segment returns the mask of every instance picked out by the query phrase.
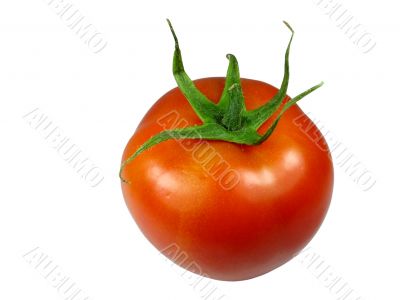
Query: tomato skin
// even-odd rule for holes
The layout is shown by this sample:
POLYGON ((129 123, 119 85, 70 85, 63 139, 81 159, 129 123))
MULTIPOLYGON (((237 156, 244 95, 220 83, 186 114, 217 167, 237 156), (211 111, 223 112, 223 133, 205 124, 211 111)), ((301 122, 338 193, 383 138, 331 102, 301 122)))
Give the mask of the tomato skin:
MULTIPOLYGON (((333 167, 329 151, 323 151, 315 141, 324 142, 323 136, 308 118, 308 131, 313 133, 312 139, 293 121, 304 114, 296 104, 284 114, 274 132, 264 143, 256 146, 247 146, 222 141, 190 140, 185 148, 181 141, 171 140, 158 144, 142 153, 124 169, 122 176, 132 183, 122 183, 122 191, 129 210, 143 233, 161 252, 175 243, 188 259, 177 263, 184 267, 191 262, 199 266, 191 270, 202 275, 221 280, 244 280, 264 274, 283 264, 295 256, 312 238, 322 223, 329 206, 333 188, 333 167), (200 153, 207 150, 218 154, 239 179, 236 184, 228 189, 221 184, 221 180, 207 174, 206 157, 202 162, 200 153)), ((175 88, 159 99, 142 120, 126 147, 122 158, 124 162, 142 144, 149 138, 173 125, 161 122, 170 113, 179 114, 181 127, 202 123, 179 90, 175 88)), ((277 91, 275 87, 259 81, 242 78, 242 86, 247 110, 255 109, 273 97, 277 91)), ((215 103, 220 99, 226 78, 206 78, 194 81, 198 89, 215 103)), ((172 259, 175 254, 164 253, 172 259)), ((266 130, 266 123, 260 130, 266 130)))

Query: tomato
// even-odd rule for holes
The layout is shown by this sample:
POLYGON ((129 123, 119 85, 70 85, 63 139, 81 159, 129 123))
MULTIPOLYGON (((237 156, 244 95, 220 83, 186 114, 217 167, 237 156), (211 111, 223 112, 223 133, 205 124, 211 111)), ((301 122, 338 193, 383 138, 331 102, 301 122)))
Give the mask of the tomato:
POLYGON ((222 280, 244 280, 264 274, 280 266, 295 256, 314 236, 327 213, 333 190, 333 166, 328 148, 320 148, 325 141, 320 131, 295 103, 311 90, 291 99, 286 94, 288 75, 288 49, 286 54, 285 75, 281 90, 261 81, 240 78, 235 58, 229 55, 230 65, 226 78, 206 78, 190 82, 184 71, 176 37, 173 31, 176 43, 174 70, 179 87, 168 92, 158 100, 145 116, 126 146, 122 159, 121 176, 129 180, 121 183, 124 198, 129 209, 140 229, 151 243, 165 255, 179 265, 201 275, 222 280), (266 122, 258 120, 260 113, 251 114, 259 108, 280 106, 266 122), (194 134, 167 136, 164 132, 175 133, 176 128, 199 128, 199 139, 194 134), (212 109, 207 111, 211 118, 204 114, 205 107, 196 106, 192 98, 200 99, 204 95, 212 109), (224 110, 217 105, 228 93, 230 98, 224 110), (307 132, 313 132, 312 139, 297 122, 300 118, 307 125, 307 132), (202 124, 212 124, 202 134, 202 124), (155 142, 150 146, 142 147, 149 141, 155 142), (224 116, 220 118, 220 111, 225 112, 224 116), (265 134, 268 138, 257 139, 265 134), (273 120, 279 120, 277 127, 273 120), (256 127, 258 132, 251 132, 256 127))
MULTIPOLYGON (((131 184, 122 184, 123 194, 129 209, 140 228, 148 239, 160 250, 166 249, 173 244, 179 245, 179 249, 189 257, 181 265, 193 262, 200 266, 201 273, 217 279, 228 280, 248 279, 265 273, 281 265, 292 258, 310 241, 322 222, 329 206, 333 185, 333 167, 329 152, 324 151, 295 124, 294 120, 304 114, 297 105, 288 110, 269 139, 257 146, 241 145, 223 141, 193 140, 192 145, 182 146, 182 141, 170 140, 154 146, 136 158, 135 163, 126 167, 124 174, 126 178, 133 178, 131 184), (238 175, 239 181, 231 188, 211 175, 208 160, 215 164, 221 163, 213 157, 218 154, 229 167, 225 171, 234 170, 238 175)), ((127 145, 123 155, 123 161, 150 137, 179 123, 194 125, 201 123, 181 92, 176 88, 164 95, 148 112, 127 145), (167 118, 172 112, 179 112, 179 116, 173 115, 170 123, 167 118)), ((263 104, 262 99, 270 99, 277 93, 277 89, 260 81, 241 79, 246 107, 255 108, 263 104)), ((208 78, 195 81, 197 88, 210 99, 216 102, 222 94, 225 78, 208 78)), ((309 131, 320 139, 324 139, 310 119, 309 131)), ((177 254, 172 252, 172 259, 177 254)))

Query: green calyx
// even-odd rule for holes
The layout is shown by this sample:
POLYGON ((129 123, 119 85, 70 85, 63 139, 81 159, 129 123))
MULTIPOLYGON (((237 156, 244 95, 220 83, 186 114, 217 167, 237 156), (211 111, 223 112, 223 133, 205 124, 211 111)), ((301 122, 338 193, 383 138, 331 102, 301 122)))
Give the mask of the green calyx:
POLYGON ((265 141, 273 132, 283 114, 292 106, 297 102, 315 90, 322 86, 322 82, 291 99, 282 106, 287 91, 289 78, 289 54, 294 32, 288 23, 284 22, 292 34, 285 53, 284 76, 279 90, 273 98, 261 106, 253 110, 247 110, 245 106, 241 83, 238 63, 236 57, 231 54, 227 55, 229 62, 224 89, 220 101, 216 104, 211 101, 203 94, 199 91, 186 73, 184 68, 180 49, 178 39, 172 26, 171 22, 167 20, 175 42, 175 48, 173 60, 173 74, 179 88, 186 98, 197 115, 203 123, 202 125, 168 130, 163 131, 149 139, 137 149, 127 160, 122 163, 120 170, 120 177, 123 182, 128 183, 121 175, 125 166, 131 162, 140 154, 144 151, 162 142, 172 139, 195 139, 218 140, 247 145, 258 145, 265 141), (264 134, 260 134, 256 131, 273 116, 275 117, 264 134))

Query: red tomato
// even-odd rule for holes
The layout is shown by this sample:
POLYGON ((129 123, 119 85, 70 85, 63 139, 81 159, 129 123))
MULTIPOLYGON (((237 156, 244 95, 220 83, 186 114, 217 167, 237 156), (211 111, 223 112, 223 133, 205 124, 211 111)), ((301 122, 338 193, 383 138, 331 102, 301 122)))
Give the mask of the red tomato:
MULTIPOLYGON (((298 106, 294 104, 282 117, 273 134, 263 144, 249 146, 222 141, 200 140, 169 140, 156 145, 140 154, 132 164, 127 165, 122 174, 124 178, 129 178, 130 184, 122 183, 123 194, 128 208, 145 236, 160 250, 181 266, 188 268, 196 264, 191 270, 202 275, 221 280, 242 280, 261 275, 278 267, 294 257, 311 239, 317 231, 325 216, 330 202, 333 186, 333 167, 329 151, 323 151, 315 140, 324 141, 323 136, 310 120, 307 132, 314 132, 312 139, 293 121, 304 114, 298 106), (176 246, 186 259, 177 261, 176 252, 162 251, 176 246)), ((166 129, 202 124, 179 89, 175 88, 160 98, 143 119, 125 149, 122 160, 124 161, 152 136, 166 129)), ((241 81, 246 106, 249 110, 257 108, 273 97, 278 91, 275 87, 259 81, 243 79, 241 81)), ((195 81, 197 88, 215 103, 220 99, 226 78, 207 78, 195 81)), ((268 123, 259 128, 260 133, 266 130, 268 123)))

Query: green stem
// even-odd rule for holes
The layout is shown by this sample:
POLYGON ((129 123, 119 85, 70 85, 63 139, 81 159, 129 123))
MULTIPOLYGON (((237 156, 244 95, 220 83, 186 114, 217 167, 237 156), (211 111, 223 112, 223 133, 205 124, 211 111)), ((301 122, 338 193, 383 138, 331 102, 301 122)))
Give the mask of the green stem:
POLYGON ((175 42, 175 50, 173 60, 173 74, 178 86, 200 119, 204 122, 209 122, 214 120, 220 114, 220 110, 218 109, 217 105, 212 102, 204 95, 197 89, 192 81, 186 73, 184 67, 180 49, 178 39, 172 26, 171 22, 167 20, 168 23, 175 42))
POLYGON ((271 100, 267 102, 263 105, 256 109, 248 113, 248 117, 251 121, 251 125, 253 126, 255 130, 259 128, 265 121, 275 113, 281 105, 283 101, 286 96, 287 88, 288 90, 289 76, 289 59, 290 49, 294 34, 294 31, 288 23, 284 21, 284 24, 288 27, 292 34, 290 39, 285 53, 284 76, 279 90, 275 96, 271 100))
POLYGON ((239 66, 236 57, 231 54, 227 55, 229 62, 224 89, 219 102, 215 104, 199 91, 185 71, 178 39, 170 21, 167 20, 175 42, 175 48, 173 60, 173 74, 178 86, 199 118, 203 123, 202 125, 163 131, 150 138, 143 144, 126 160, 122 163, 119 174, 122 182, 130 183, 121 176, 124 168, 143 152, 160 143, 172 139, 178 140, 187 139, 195 139, 218 140, 247 145, 257 145, 265 141, 273 132, 283 114, 292 106, 307 95, 322 86, 322 82, 291 99, 280 109, 287 94, 289 79, 289 59, 290 49, 294 34, 293 30, 287 22, 283 22, 292 33, 285 54, 284 74, 280 89, 274 97, 258 108, 250 111, 246 110, 240 78, 239 66), (264 134, 258 134, 257 129, 279 111, 279 112, 264 134))

